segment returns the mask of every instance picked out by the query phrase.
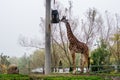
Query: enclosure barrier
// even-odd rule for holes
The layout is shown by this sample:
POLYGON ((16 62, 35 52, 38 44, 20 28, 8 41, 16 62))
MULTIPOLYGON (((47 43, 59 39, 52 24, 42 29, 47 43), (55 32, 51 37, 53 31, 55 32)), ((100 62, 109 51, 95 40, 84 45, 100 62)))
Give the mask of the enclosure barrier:
MULTIPOLYGON (((89 73, 107 73, 116 72, 120 72, 120 65, 98 65, 100 66, 96 65, 90 65, 89 71, 91 72, 89 73)), ((19 68, 19 73, 22 74, 33 74, 31 73, 40 74, 44 74, 44 67, 30 68, 32 67, 28 68, 22 67, 24 68, 19 68)), ((58 66, 56 67, 52 67, 51 69, 53 73, 70 73, 70 66, 64 67, 58 66)), ((79 73, 81 71, 80 66, 77 66, 76 69, 77 72, 79 73)), ((87 68, 84 68, 84 73, 88 72, 87 71, 87 68)))

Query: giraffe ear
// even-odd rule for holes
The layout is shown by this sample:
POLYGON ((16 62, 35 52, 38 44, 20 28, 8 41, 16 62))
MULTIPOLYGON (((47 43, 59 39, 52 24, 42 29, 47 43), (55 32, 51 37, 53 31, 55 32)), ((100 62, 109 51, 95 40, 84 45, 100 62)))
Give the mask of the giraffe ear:
POLYGON ((66 19, 66 16, 63 16, 64 19, 66 19))
POLYGON ((68 22, 68 19, 66 19, 66 15, 65 17, 64 15, 60 21, 64 22, 68 22))

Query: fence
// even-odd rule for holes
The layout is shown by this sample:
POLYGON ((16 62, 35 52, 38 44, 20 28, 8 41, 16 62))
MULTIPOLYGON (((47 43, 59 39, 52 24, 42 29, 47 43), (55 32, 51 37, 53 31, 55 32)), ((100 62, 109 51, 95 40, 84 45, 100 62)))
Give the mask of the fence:
POLYGON ((119 65, 96 65, 98 66, 94 65, 91 65, 90 68, 90 72, 95 73, 106 73, 115 72, 119 71, 120 67, 119 65))
MULTIPOLYGON (((90 65, 89 71, 91 72, 89 73, 105 73, 116 72, 120 72, 120 65, 98 65, 100 66, 96 65, 90 65)), ((28 68, 22 67, 24 68, 19 68, 19 73, 21 74, 25 74, 38 73, 44 74, 44 67, 34 68, 28 67, 30 68, 26 67, 28 68)), ((57 66, 59 67, 53 67, 51 68, 53 73, 69 73, 70 71, 70 67, 63 67, 59 66, 61 67, 57 66)), ((81 71, 80 66, 77 66, 76 69, 77 72, 80 72, 81 71)), ((87 71, 87 68, 84 68, 84 73, 88 72, 87 71)), ((0 69, 0 73, 4 73, 1 71, 1 67, 0 69)), ((7 71, 6 69, 5 71, 7 71)))
MULTIPOLYGON (((96 65, 91 65, 89 70, 91 74, 92 73, 104 73, 117 72, 119 71, 120 73, 120 65, 98 65, 100 66, 96 65)), ((19 69, 21 74, 29 74, 34 73, 39 74, 37 73, 44 74, 44 68, 42 67, 38 67, 40 68, 25 68, 21 69, 23 68, 19 69)), ((51 68, 53 73, 70 73, 70 67, 63 67, 61 68, 57 67, 53 67, 51 68)), ((80 66, 77 66, 76 69, 77 72, 80 72, 81 71, 80 66)), ((88 72, 87 71, 87 68, 84 68, 84 73, 88 72)))

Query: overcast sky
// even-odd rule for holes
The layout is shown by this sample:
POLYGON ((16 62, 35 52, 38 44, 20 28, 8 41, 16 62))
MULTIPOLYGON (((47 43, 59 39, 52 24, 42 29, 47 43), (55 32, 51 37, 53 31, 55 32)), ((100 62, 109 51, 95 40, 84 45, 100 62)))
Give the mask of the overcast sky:
MULTIPOLYGON (((45 17, 44 2, 46 0, 0 0, 0 53, 3 53, 12 57, 12 56, 16 56, 19 57, 23 55, 25 53, 29 54, 28 55, 32 53, 30 49, 22 47, 19 45, 18 40, 20 35, 23 35, 29 38, 35 38, 41 40, 39 41, 43 41, 42 38, 42 33, 40 33, 39 22, 40 24, 40 17, 45 17)), ((89 8, 93 8, 93 7, 97 9, 98 11, 102 13, 106 10, 113 14, 116 13, 120 14, 120 0, 72 0, 73 4, 73 11, 74 16, 77 16, 82 17, 82 16, 86 11, 89 8)), ((68 6, 68 1, 71 1, 69 0, 55 0, 61 2, 62 5, 63 3, 63 6, 68 6)))

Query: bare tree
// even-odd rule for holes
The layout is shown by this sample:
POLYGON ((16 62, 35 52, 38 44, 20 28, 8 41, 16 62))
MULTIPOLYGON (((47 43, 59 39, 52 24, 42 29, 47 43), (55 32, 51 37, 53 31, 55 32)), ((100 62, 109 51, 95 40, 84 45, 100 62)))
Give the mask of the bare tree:
MULTIPOLYGON (((53 43, 57 45, 58 46, 60 47, 58 48, 62 48, 60 49, 64 52, 63 53, 61 52, 59 56, 60 59, 59 58, 58 62, 61 60, 65 60, 63 61, 67 63, 67 64, 71 64, 70 58, 68 52, 66 45, 66 39, 65 41, 66 36, 62 36, 65 35, 65 31, 62 31, 64 30, 60 27, 62 27, 60 23, 58 24, 60 25, 57 25, 53 24, 54 29, 53 27, 52 30, 52 39, 53 43), (65 58, 66 58, 68 59, 66 60, 65 58), (66 57, 62 57, 65 56, 66 56, 66 57)), ((62 8, 60 5, 60 3, 58 3, 57 6, 57 8, 59 12, 60 17, 63 16, 61 15, 65 13, 62 11, 63 6, 62 8)), ((56 50, 55 47, 54 48, 54 52, 56 50)), ((58 50, 58 49, 57 48, 57 50, 58 50)), ((56 52, 57 52, 58 51, 56 51, 56 52)), ((57 63, 57 64, 58 64, 59 63, 57 63)))
POLYGON ((81 27, 82 27, 80 32, 81 32, 82 35, 79 35, 83 37, 82 40, 87 44, 90 46, 94 45, 93 44, 93 42, 99 33, 98 33, 101 27, 101 24, 99 23, 98 23, 101 17, 101 16, 97 11, 94 7, 93 9, 88 9, 88 12, 87 10, 85 17, 86 15, 86 19, 81 21, 81 27), (100 26, 97 25, 99 24, 100 26))
MULTIPOLYGON (((115 26, 114 31, 114 32, 110 37, 109 45, 111 53, 112 53, 111 57, 114 57, 115 61, 114 60, 114 64, 119 65, 120 65, 120 43, 119 45, 120 41, 120 16, 117 14, 115 14, 115 21, 114 22, 116 23, 112 24, 115 26)), ((120 66, 117 66, 118 70, 119 72, 120 70, 120 66)))
POLYGON ((18 41, 21 46, 26 47, 36 48, 40 49, 43 48, 44 43, 41 43, 41 40, 36 38, 28 38, 24 36, 20 35, 19 37, 19 41, 18 41))

